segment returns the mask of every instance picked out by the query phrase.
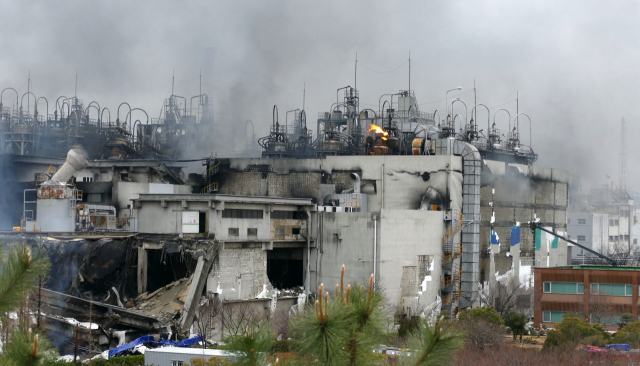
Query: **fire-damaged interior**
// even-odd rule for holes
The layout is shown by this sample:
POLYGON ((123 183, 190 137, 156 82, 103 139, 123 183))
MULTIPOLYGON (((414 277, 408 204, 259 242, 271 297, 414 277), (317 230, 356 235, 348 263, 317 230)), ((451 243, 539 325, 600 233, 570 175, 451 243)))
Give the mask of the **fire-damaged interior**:
POLYGON ((178 251, 177 244, 174 248, 169 247, 163 250, 148 250, 148 261, 147 292, 151 293, 162 287, 167 285, 180 279, 189 277, 194 271, 196 264, 191 255, 178 251))
POLYGON ((304 267, 303 266, 303 248, 297 248, 293 249, 285 248, 277 248, 267 252, 267 271, 268 279, 275 288, 282 289, 288 289, 303 286, 304 267))

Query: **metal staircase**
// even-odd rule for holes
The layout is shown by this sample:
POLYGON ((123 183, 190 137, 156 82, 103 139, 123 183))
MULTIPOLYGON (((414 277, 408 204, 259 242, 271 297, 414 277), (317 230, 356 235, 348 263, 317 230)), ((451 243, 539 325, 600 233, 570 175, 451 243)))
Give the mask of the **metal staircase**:
POLYGON ((461 256, 463 251, 461 243, 455 243, 454 238, 461 231, 464 226, 463 215, 460 210, 452 209, 450 214, 451 226, 445 233, 442 240, 443 246, 443 251, 442 264, 444 277, 441 283, 442 305, 442 309, 450 311, 453 304, 460 299, 462 292, 461 285, 462 273, 462 269, 459 264, 454 261, 461 256))
POLYGON ((206 165, 206 169, 203 175, 206 183, 207 184, 201 191, 202 194, 210 194, 218 192, 218 188, 219 188, 216 175, 219 171, 220 166, 220 162, 213 158, 207 158, 203 165, 206 165))

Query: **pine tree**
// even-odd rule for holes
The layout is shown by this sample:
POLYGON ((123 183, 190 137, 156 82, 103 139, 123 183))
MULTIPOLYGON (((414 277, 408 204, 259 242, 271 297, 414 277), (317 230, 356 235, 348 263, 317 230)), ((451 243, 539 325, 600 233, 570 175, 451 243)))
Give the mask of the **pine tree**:
MULTIPOLYGON (((28 292, 36 288, 38 277, 47 274, 49 267, 48 259, 41 253, 33 255, 30 249, 23 247, 11 249, 9 254, 0 253, 0 264, 1 268, 0 279, 0 312, 6 320, 9 313, 20 307, 25 300, 28 292)), ((50 342, 44 337, 37 334, 38 330, 33 331, 29 328, 29 324, 22 323, 10 333, 9 339, 0 355, 0 365, 30 366, 39 364, 50 355, 50 342)))

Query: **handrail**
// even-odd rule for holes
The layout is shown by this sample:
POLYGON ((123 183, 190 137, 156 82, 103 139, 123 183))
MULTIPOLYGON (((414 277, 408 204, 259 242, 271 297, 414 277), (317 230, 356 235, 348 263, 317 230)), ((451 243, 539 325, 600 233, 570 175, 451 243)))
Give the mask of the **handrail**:
POLYGON ((212 183, 201 190, 202 195, 203 194, 208 193, 212 191, 218 191, 218 182, 214 182, 212 183))
POLYGON ((456 211, 456 220, 457 218, 458 222, 456 225, 449 228, 443 237, 443 245, 461 231, 464 224, 463 219, 463 215, 461 211, 457 210, 456 211))
POLYGON ((219 171, 219 167, 220 163, 219 161, 218 163, 208 169, 207 170, 207 174, 210 175, 217 173, 219 171))

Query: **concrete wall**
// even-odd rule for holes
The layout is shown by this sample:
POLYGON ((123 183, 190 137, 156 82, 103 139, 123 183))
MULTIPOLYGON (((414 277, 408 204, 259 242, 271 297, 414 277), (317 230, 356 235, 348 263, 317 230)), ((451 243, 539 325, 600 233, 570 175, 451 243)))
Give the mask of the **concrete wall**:
POLYGON ((127 209, 127 205, 132 205, 131 199, 138 199, 140 194, 187 194, 191 193, 191 186, 183 185, 177 185, 157 183, 150 183, 130 182, 116 181, 114 183, 112 196, 114 205, 118 211, 118 218, 128 218, 131 212, 127 209))
MULTIPOLYGON (((535 257, 535 243, 532 231, 528 229, 528 223, 538 218, 543 226, 566 232, 566 219, 568 203, 568 175, 566 171, 535 166, 530 167, 526 165, 485 160, 482 175, 480 245, 481 253, 488 251, 490 238, 490 229, 495 230, 500 238, 501 248, 500 254, 495 256, 496 271, 504 273, 512 268, 512 258, 505 255, 509 250, 511 238, 511 227, 519 223, 523 228, 521 232, 521 264, 526 265, 532 265, 535 257)), ((481 281, 488 281, 490 264, 489 257, 485 255, 481 260, 481 281)))
POLYGON ((317 286, 322 282, 330 292, 340 281, 340 268, 344 264, 346 268, 345 283, 357 285, 366 284, 373 271, 374 243, 374 220, 376 220, 377 240, 377 264, 376 285, 384 291, 390 304, 398 311, 414 310, 426 307, 435 301, 440 289, 442 249, 442 238, 445 230, 444 213, 440 211, 429 211, 384 209, 379 216, 372 213, 339 213, 325 212, 319 213, 321 238, 311 256, 311 276, 312 290, 317 292, 317 286), (432 261, 431 281, 427 281, 423 278, 417 278, 417 263, 419 255, 428 255, 432 261), (426 287, 423 292, 421 287, 423 280, 426 287))
POLYGON ((321 185, 334 185, 337 193, 353 187, 353 181, 349 176, 350 172, 355 172, 361 175, 363 190, 369 185, 368 208, 369 212, 378 212, 382 207, 392 209, 417 209, 428 187, 434 187, 443 197, 448 194, 447 185, 451 174, 459 174, 462 170, 462 158, 455 156, 330 156, 325 159, 229 159, 221 164, 225 165, 220 173, 220 193, 249 195, 253 196, 262 195, 277 197, 315 197, 320 203, 324 197, 320 197, 321 185), (266 192, 261 192, 262 184, 266 184, 266 192), (263 169, 260 173, 252 170, 263 169))
POLYGON ((261 243, 225 243, 219 253, 217 262, 214 265, 209 275, 207 283, 207 291, 217 293, 223 300, 252 299, 263 290, 263 284, 271 288, 267 275, 267 251, 263 250, 261 243))
POLYGON ((442 240, 445 230, 444 212, 438 211, 418 211, 390 210, 384 209, 381 213, 380 247, 379 256, 380 280, 392 305, 398 304, 398 310, 404 313, 415 313, 435 302, 440 290, 440 282, 442 278, 442 240), (428 255, 432 261, 430 278, 417 278, 417 271, 418 258, 422 255, 428 255), (416 268, 413 272, 416 276, 402 277, 412 273, 411 267, 416 268))

